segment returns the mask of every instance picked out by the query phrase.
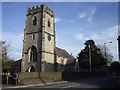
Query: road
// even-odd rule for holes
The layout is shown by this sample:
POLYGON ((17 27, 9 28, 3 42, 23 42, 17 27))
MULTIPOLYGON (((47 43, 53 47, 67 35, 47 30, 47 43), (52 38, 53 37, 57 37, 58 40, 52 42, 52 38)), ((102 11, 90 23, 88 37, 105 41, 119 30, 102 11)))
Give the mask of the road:
POLYGON ((42 88, 114 88, 119 87, 118 84, 118 77, 114 76, 106 76, 108 77, 104 76, 106 77, 96 77, 87 79, 75 80, 65 82, 50 84, 42 85, 32 86, 26 87, 16 88, 12 89, 14 88, 5 88, 1 90, 17 90, 21 89, 24 90, 22 89, 28 90, 32 89, 31 90, 34 88, 34 89, 37 88, 35 89, 42 88))

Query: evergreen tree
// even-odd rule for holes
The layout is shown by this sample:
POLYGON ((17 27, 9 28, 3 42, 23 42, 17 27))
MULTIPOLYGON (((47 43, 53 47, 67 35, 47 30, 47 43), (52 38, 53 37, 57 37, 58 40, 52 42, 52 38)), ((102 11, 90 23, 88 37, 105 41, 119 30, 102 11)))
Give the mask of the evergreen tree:
POLYGON ((96 71, 105 69, 106 61, 106 60, 103 56, 101 52, 100 48, 99 48, 96 46, 94 41, 92 40, 88 40, 83 44, 85 44, 85 48, 82 50, 81 51, 78 55, 78 59, 79 63, 81 69, 88 69, 89 71, 89 49, 91 52, 91 65, 92 71, 96 71))

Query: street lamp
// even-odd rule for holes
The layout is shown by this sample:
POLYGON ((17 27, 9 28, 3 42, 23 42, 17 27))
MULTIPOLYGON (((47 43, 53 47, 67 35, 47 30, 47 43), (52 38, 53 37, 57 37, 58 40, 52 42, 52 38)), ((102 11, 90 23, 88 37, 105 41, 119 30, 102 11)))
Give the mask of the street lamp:
MULTIPOLYGON (((108 64, 107 55, 107 51, 106 53, 107 49, 106 51, 106 45, 107 43, 104 43, 105 55, 105 59, 107 60, 106 65, 108 64)), ((108 42, 108 43, 112 43, 113 42, 108 42)))
MULTIPOLYGON (((106 50, 107 52, 106 47, 106 43, 104 43, 105 53, 106 65, 106 73, 108 73, 108 64, 107 55, 106 50)), ((111 43, 113 42, 109 42, 107 43, 111 43)))

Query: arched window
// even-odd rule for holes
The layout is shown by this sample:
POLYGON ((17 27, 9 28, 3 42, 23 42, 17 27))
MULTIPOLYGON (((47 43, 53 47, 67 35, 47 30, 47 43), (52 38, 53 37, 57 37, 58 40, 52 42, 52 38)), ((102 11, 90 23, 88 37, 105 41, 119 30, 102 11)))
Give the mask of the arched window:
POLYGON ((37 25, 37 17, 35 16, 33 20, 33 24, 34 26, 37 25))
POLYGON ((29 58, 29 62, 30 61, 36 62, 37 60, 37 50, 35 46, 31 46, 29 52, 29 56, 28 54, 29 58))
POLYGON ((48 27, 50 27, 50 18, 48 21, 48 27))

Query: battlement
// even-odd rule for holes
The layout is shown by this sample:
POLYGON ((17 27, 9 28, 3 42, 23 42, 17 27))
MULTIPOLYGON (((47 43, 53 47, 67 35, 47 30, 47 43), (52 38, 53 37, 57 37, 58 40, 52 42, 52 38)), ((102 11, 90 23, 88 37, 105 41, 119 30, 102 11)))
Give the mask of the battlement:
POLYGON ((30 8, 27 9, 27 16, 33 14, 38 13, 44 11, 50 15, 54 17, 54 11, 50 9, 44 4, 42 4, 42 5, 30 8))

